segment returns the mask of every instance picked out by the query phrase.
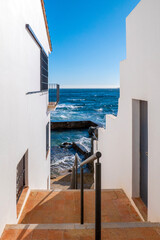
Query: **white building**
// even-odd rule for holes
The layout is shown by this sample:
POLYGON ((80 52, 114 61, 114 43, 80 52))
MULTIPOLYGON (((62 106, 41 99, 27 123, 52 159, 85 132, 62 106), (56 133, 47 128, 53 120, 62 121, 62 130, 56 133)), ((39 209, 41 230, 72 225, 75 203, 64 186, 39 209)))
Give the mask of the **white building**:
POLYGON ((16 202, 24 186, 28 186, 29 188, 24 200, 23 205, 31 189, 49 189, 50 183, 50 164, 49 141, 49 128, 50 116, 47 112, 48 100, 48 55, 51 51, 51 44, 46 17, 43 0, 27 0, 23 1, 19 0, 1 0, 0 3, 0 85, 1 92, 0 97, 0 110, 1 114, 0 121, 0 217, 0 235, 6 223, 17 223, 18 221, 16 202))
POLYGON ((128 17, 126 22, 127 32, 127 56, 125 60, 120 63, 120 90, 119 109, 117 118, 110 116, 106 116, 106 129, 99 129, 99 135, 98 148, 102 153, 102 187, 112 189, 119 188, 123 188, 134 205, 136 197, 142 203, 141 207, 146 206, 147 216, 148 221, 160 222, 160 193, 159 189, 160 181, 160 113, 159 107, 160 103, 160 9, 160 0, 142 0, 128 17))

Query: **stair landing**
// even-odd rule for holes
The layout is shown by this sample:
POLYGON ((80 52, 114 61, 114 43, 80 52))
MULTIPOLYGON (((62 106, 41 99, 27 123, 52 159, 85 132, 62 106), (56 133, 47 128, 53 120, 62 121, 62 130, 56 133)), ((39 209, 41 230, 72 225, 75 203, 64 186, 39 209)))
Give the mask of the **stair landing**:
MULTIPOLYGON (((7 225, 2 236, 1 240, 95 240, 95 235, 94 225, 95 219, 94 211, 95 199, 95 192, 92 190, 86 190, 84 193, 84 225, 80 225, 80 192, 76 190, 72 190, 68 191, 62 191, 58 192, 52 191, 31 191, 23 211, 19 223, 21 224, 13 225, 7 225)), ((132 206, 128 198, 122 190, 102 190, 102 240, 160 240, 160 224, 153 224, 145 222, 142 222, 140 218, 132 206)))
MULTIPOLYGON (((80 191, 75 190, 70 190, 66 191, 62 191, 58 192, 50 191, 31 191, 28 199, 21 216, 19 223, 28 224, 44 224, 67 223, 80 223, 80 191)), ((102 190, 102 222, 133 222, 142 221, 132 206, 129 200, 125 194, 122 190, 102 190)), ((91 190, 85 190, 84 193, 84 223, 95 223, 95 191, 91 190)))

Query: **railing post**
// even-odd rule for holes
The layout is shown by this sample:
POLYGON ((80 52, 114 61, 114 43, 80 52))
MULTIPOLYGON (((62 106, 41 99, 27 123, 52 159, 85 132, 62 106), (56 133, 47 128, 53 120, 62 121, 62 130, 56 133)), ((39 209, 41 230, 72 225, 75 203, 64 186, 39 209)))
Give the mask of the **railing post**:
POLYGON ((59 101, 59 84, 57 84, 57 94, 56 92, 57 98, 57 104, 59 101))
POLYGON ((97 157, 96 170, 96 177, 95 181, 96 179, 95 194, 95 240, 101 240, 101 163, 99 163, 99 157, 97 157))
POLYGON ((93 155, 93 143, 94 145, 93 135, 91 138, 91 155, 93 155))
POLYGON ((80 164, 81 170, 81 224, 85 223, 84 222, 84 196, 83 179, 83 166, 88 163, 92 162, 97 159, 96 168, 96 181, 95 198, 95 240, 101 240, 101 164, 99 161, 100 156, 101 158, 101 154, 102 153, 98 152, 93 155, 80 164))
POLYGON ((75 169, 74 165, 72 169, 71 180, 71 189, 75 189, 75 169))
POLYGON ((84 224, 84 196, 83 181, 83 168, 82 166, 80 172, 81 170, 80 174, 81 173, 80 175, 81 181, 81 224, 84 224))
POLYGON ((77 167, 78 163, 77 154, 75 156, 75 164, 74 162, 75 166, 75 189, 79 188, 78 187, 77 178, 77 167))

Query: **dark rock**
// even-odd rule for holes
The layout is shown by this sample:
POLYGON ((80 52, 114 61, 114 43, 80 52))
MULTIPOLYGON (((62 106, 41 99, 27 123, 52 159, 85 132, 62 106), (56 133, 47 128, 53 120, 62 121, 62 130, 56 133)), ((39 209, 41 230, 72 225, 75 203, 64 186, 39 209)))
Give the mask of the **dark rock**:
POLYGON ((97 138, 98 138, 98 127, 95 127, 91 126, 90 128, 89 126, 88 132, 91 137, 93 136, 97 138))
POLYGON ((51 130, 64 129, 86 129, 92 126, 95 127, 96 127, 99 125, 91 121, 68 121, 66 122, 51 122, 51 130))
POLYGON ((61 146, 59 147, 64 148, 71 148, 72 147, 72 143, 66 142, 63 143, 59 145, 61 146))
POLYGON ((90 126, 88 130, 89 135, 92 136, 93 136, 94 130, 95 132, 96 127, 90 126))

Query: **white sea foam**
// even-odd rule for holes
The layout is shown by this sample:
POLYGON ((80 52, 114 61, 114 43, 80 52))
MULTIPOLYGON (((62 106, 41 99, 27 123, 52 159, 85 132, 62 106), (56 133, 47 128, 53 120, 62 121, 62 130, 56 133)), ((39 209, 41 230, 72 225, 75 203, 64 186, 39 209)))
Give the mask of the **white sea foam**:
POLYGON ((57 109, 60 108, 64 108, 68 106, 65 104, 58 104, 57 109))
POLYGON ((85 147, 87 151, 90 151, 91 141, 91 139, 86 137, 82 137, 78 142, 80 144, 85 147))
POLYGON ((57 109, 66 108, 69 110, 70 109, 75 109, 83 107, 81 106, 74 105, 64 104, 59 104, 57 107, 57 109))
POLYGON ((99 108, 101 109, 97 109, 96 111, 101 112, 103 111, 103 108, 99 108))
POLYGON ((65 156, 60 159, 59 159, 55 157, 54 161, 56 161, 50 165, 54 167, 59 167, 57 168, 61 167, 61 169, 64 169, 72 166, 73 165, 75 156, 73 155, 69 156, 65 156))
POLYGON ((68 116, 62 115, 60 115, 61 118, 66 119, 67 117, 68 116))

